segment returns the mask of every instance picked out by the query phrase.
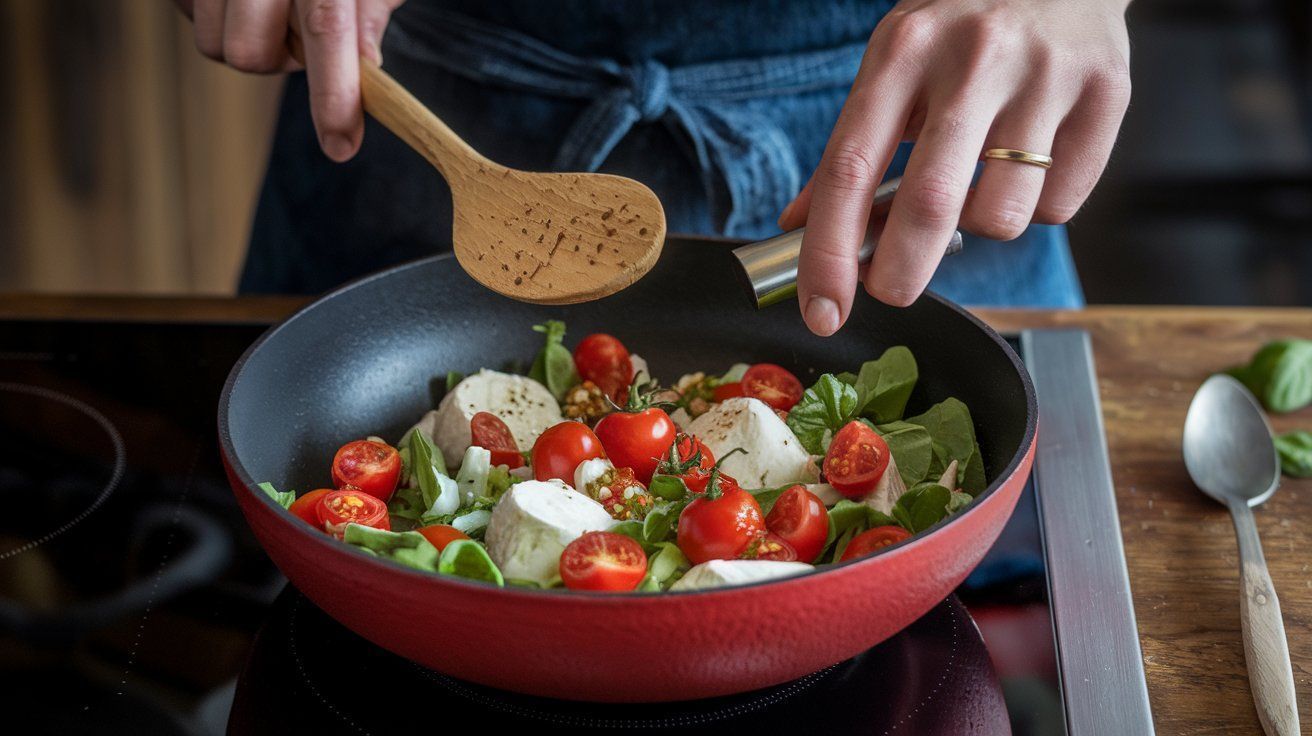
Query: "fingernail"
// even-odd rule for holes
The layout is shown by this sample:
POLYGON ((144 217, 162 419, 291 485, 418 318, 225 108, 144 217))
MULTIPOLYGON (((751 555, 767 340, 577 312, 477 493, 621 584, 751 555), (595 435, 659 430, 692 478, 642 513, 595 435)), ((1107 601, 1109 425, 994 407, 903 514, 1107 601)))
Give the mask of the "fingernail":
POLYGON ((352 146, 350 140, 344 135, 334 133, 325 135, 322 139, 321 145, 328 157, 333 160, 339 162, 345 161, 350 157, 352 146))
POLYGON ((797 199, 794 199, 787 205, 781 213, 777 221, 778 226, 783 230, 785 226, 785 223, 789 221, 790 215, 795 207, 797 199))
POLYGON ((807 303, 804 314, 804 318, 809 328, 816 334, 822 336, 829 336, 836 332, 839 326, 839 313, 837 305, 834 301, 826 297, 817 295, 811 297, 807 303))

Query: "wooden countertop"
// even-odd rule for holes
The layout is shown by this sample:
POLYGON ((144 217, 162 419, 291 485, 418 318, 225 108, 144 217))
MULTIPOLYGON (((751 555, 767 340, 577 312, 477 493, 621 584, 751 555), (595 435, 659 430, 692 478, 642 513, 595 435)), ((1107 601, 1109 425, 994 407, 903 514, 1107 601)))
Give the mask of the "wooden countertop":
MULTIPOLYGON (((1125 307, 1096 307, 1078 311, 977 310, 984 319, 1001 331, 1051 327, 1081 327, 1092 334, 1120 516, 1153 713, 1159 734, 1257 734, 1260 729, 1250 696, 1240 635, 1237 548, 1228 512, 1195 490, 1181 461, 1180 438, 1187 406, 1197 385, 1211 373, 1248 359, 1263 341, 1289 335, 1312 339, 1312 310, 1125 307)), ((1283 486, 1256 515, 1271 573, 1282 604, 1303 723, 1312 724, 1312 559, 1307 559, 1312 510, 1312 480, 1285 479, 1283 486)), ((271 321, 284 316, 306 301, 300 298, 136 298, 0 296, 0 318, 271 321)), ((1271 419, 1277 431, 1312 427, 1312 408, 1271 419)))

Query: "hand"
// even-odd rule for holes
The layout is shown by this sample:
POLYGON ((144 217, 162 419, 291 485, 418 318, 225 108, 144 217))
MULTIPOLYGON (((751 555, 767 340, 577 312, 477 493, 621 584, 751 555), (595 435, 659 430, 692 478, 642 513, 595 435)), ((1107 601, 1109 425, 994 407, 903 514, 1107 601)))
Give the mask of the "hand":
POLYGON ((175 0, 193 21, 196 46, 204 55, 245 72, 274 73, 300 68, 301 64, 291 57, 287 43, 290 28, 302 39, 312 115, 322 150, 334 161, 344 161, 354 156, 363 136, 363 124, 358 67, 360 55, 381 64, 380 42, 392 11, 404 0, 175 0))
POLYGON ((903 0, 877 25, 851 91, 813 178, 780 218, 780 227, 793 230, 810 220, 802 245, 798 285, 799 302, 808 326, 819 335, 833 334, 848 318, 858 277, 857 254, 867 226, 872 196, 901 140, 917 141, 881 235, 875 258, 863 278, 868 293, 895 307, 911 305, 928 284, 958 223, 972 233, 1000 241, 1017 238, 1030 222, 1065 223, 1083 203, 1104 168, 1129 99, 1128 42, 1123 16, 1125 0, 903 0), (982 150, 995 147, 1052 155, 1052 169, 1010 161, 988 160, 975 190, 967 191, 982 150))

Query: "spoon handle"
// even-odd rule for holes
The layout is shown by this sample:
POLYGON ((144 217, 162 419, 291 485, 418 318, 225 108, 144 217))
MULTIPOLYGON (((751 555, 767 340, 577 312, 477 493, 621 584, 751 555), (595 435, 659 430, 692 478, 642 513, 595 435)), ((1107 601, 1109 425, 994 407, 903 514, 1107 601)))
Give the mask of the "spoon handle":
POLYGON ((1299 733, 1299 723, 1292 670, 1279 602, 1264 557, 1251 509, 1245 502, 1239 501, 1230 504, 1238 539, 1242 583, 1241 618, 1245 654, 1254 701, 1264 730, 1270 736, 1293 736, 1299 733))
POLYGON ((371 60, 361 57, 359 62, 361 90, 363 106, 366 111, 434 165, 454 187, 453 177, 459 175, 465 167, 476 166, 501 168, 477 152, 455 133, 435 114, 389 74, 371 60))

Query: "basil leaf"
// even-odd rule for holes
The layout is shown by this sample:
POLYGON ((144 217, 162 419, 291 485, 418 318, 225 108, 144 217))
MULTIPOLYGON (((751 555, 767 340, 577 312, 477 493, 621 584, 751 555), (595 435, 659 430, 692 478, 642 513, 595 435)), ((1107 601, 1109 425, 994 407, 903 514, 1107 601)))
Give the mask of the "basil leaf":
POLYGON ((720 385, 730 383, 741 382, 746 372, 751 366, 745 363, 737 363, 730 367, 728 371, 716 379, 716 385, 720 385))
POLYGON ((343 536, 343 541, 403 565, 428 572, 438 572, 438 551, 424 536, 415 531, 395 532, 351 523, 346 526, 343 536))
POLYGON ((918 369, 914 356, 906 346, 894 346, 886 350, 880 358, 863 364, 854 384, 858 397, 857 414, 868 418, 877 423, 891 422, 902 418, 907 402, 918 379, 918 369))
POLYGON ((843 383, 831 374, 822 374, 814 386, 805 391, 801 400, 788 414, 787 425, 809 453, 819 455, 824 454, 835 433, 855 416, 859 396, 853 386, 843 383))
POLYGON ((674 533, 679 516, 686 505, 688 501, 662 501, 656 502, 643 521, 643 541, 649 544, 654 544, 670 540, 674 533))
POLYGON ((1312 477, 1312 432, 1306 431, 1295 431, 1280 435, 1275 438, 1275 443, 1280 459, 1282 471, 1292 477, 1312 477))
POLYGON ((465 377, 463 373, 456 371, 448 371, 445 381, 446 391, 448 393, 458 385, 465 377))
POLYGON ((667 588, 681 577, 692 565, 676 544, 668 542, 658 544, 658 550, 648 558, 648 576, 654 579, 660 589, 667 588))
POLYGON ((570 351, 564 347, 565 324, 557 320, 548 320, 543 324, 534 326, 533 330, 546 334, 545 344, 536 357, 528 374, 529 377, 545 385, 558 401, 563 401, 569 389, 579 384, 580 380, 570 351))
POLYGON ((1312 403, 1312 340, 1298 339, 1286 339, 1270 342, 1259 349, 1249 364, 1230 369, 1228 373, 1243 382, 1262 402, 1270 410, 1283 413, 1297 410, 1312 403))
POLYGON ((388 503, 388 509, 391 516, 417 521, 427 509, 423 504, 423 499, 419 487, 398 487, 388 503))
POLYGON ((626 520, 611 527, 607 531, 629 537, 641 543, 645 542, 643 531, 643 522, 636 520, 626 520))
POLYGON ((502 587, 505 583, 501 573, 481 544, 472 540, 457 540, 449 543, 444 549, 437 564, 437 573, 490 582, 502 587))
POLYGON ((686 485, 680 477, 667 475, 655 475, 649 485, 648 490, 654 497, 669 501, 677 501, 683 499, 689 492, 686 485))
POLYGON ((925 478, 939 478, 954 459, 959 463, 958 471, 961 489, 971 493, 977 493, 986 487, 983 465, 975 435, 974 426, 969 410, 963 402, 953 397, 935 405, 923 414, 905 419, 906 423, 922 426, 928 431, 932 442, 932 460, 925 478))
POLYGON ((917 533, 928 529, 948 515, 947 507, 951 499, 951 491, 944 487, 936 484, 928 484, 909 492, 902 497, 894 507, 902 506, 907 510, 910 523, 908 530, 917 533), (909 496, 912 496, 910 504, 903 503, 909 496))
POLYGON ((662 592, 661 586, 654 576, 649 573, 645 575, 638 585, 633 592, 652 593, 662 592))
POLYGON ((787 490, 798 484, 794 482, 786 485, 775 488, 766 488, 751 490, 749 492, 757 501, 763 517, 769 514, 778 498, 787 490))
POLYGON ((291 504, 295 501, 296 495, 294 491, 278 491, 270 482, 263 482, 258 484, 259 488, 273 500, 285 509, 289 508, 291 504))
POLYGON ((446 468, 440 451, 426 434, 416 428, 407 438, 415 484, 419 487, 423 506, 423 513, 430 515, 440 515, 454 512, 460 505, 460 492, 458 484, 446 475, 446 468))
POLYGON ((895 421, 874 427, 886 442, 904 483, 908 487, 914 486, 927 478, 933 458, 932 440, 928 430, 923 426, 903 421, 895 421))

